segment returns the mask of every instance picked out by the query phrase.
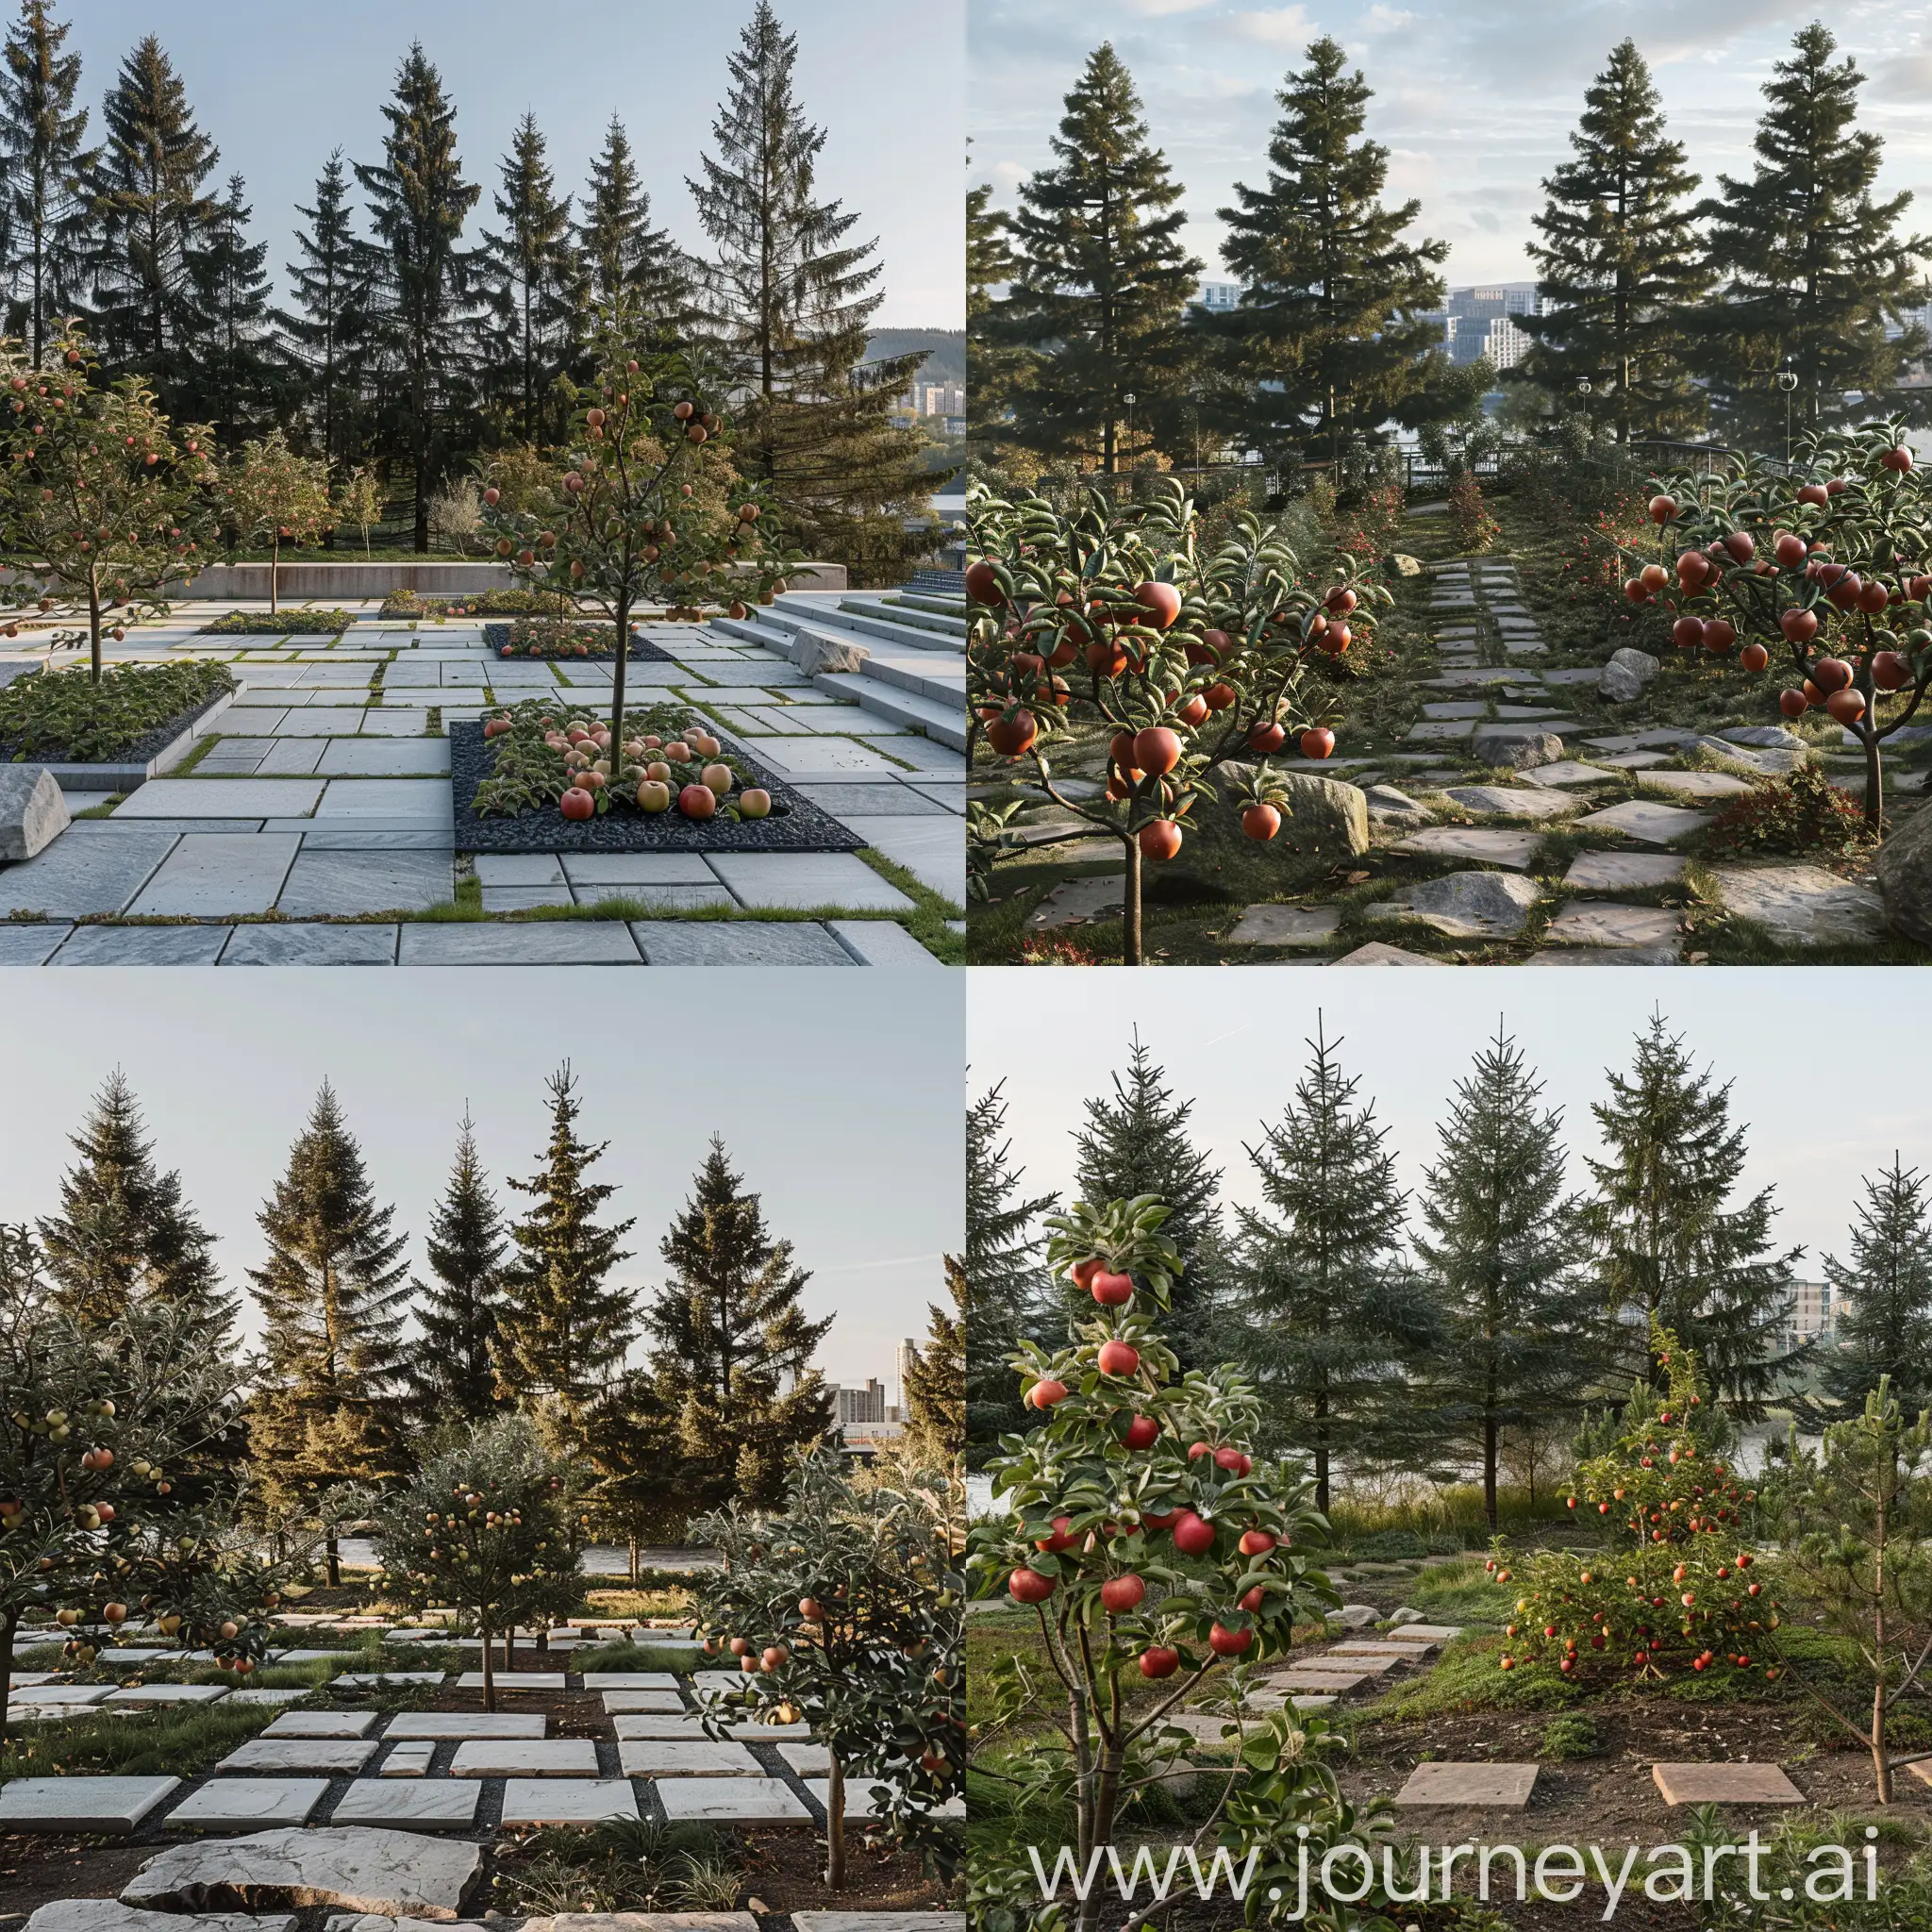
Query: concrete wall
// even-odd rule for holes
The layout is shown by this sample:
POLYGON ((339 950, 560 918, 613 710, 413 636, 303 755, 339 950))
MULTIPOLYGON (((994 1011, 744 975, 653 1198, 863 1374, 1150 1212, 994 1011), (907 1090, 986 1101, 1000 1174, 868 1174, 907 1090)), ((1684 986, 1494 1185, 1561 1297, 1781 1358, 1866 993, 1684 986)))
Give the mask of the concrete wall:
MULTIPOLYGON (((427 597, 452 597, 514 587, 515 581, 508 565, 486 562, 412 561, 344 561, 284 563, 278 576, 279 597, 293 603, 350 601, 382 597, 395 588, 408 588, 427 597)), ((200 598, 268 599, 270 568, 265 562, 209 565, 175 593, 200 598)), ((841 590, 847 588, 846 567, 830 563, 805 563, 787 579, 796 589, 841 590)))

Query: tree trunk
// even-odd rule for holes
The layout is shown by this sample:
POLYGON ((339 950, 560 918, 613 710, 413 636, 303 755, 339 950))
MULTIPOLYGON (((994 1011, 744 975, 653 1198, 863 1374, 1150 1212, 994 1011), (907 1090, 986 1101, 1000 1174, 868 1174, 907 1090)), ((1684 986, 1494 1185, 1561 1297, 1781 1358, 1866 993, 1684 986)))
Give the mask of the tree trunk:
POLYGON ((1486 1521, 1491 1533, 1494 1534, 1498 1527, 1497 1471, 1498 1452, 1498 1430, 1493 1415, 1485 1419, 1484 1498, 1486 1521))
POLYGON ((1892 1800, 1892 1774, 1887 1753, 1887 1691, 1882 1675, 1874 1684, 1871 1731, 1871 1746, 1878 1803, 1889 1806, 1892 1800))
POLYGON ((271 565, 270 587, 271 617, 278 613, 278 537, 271 537, 271 565))
POLYGON ((515 1636, 515 1625, 513 1617, 504 1630, 504 1666, 507 1672, 513 1669, 513 1650, 515 1636))
POLYGON ((491 1628, 486 1619, 479 1624, 481 1641, 481 1667, 483 1678, 484 1710, 492 1714, 496 1708, 494 1682, 491 1645, 491 1628))
MULTIPOLYGON (((1124 1755, 1119 1745, 1108 1745, 1103 1752, 1092 1802, 1091 1846, 1106 1847, 1112 1844, 1124 1755)), ((1087 1899, 1080 1901, 1074 1924, 1084 1932, 1098 1923, 1103 1902, 1101 1886, 1095 1884, 1087 1899)))
POLYGON ((1883 797, 1882 757, 1879 740, 1869 724, 1873 693, 1868 693, 1868 727, 1865 734, 1865 779, 1864 818, 1867 828, 1875 836, 1881 835, 1883 828, 1883 797))
POLYGON ((9 1607, 0 1619, 0 1753, 4 1753, 8 1734, 8 1711, 15 1641, 19 1613, 17 1607, 9 1607))
POLYGON ((825 1880, 828 1889, 835 1891, 842 1890, 845 1877, 844 1784, 841 1765, 837 1752, 829 1755, 830 1771, 826 1801, 827 1822, 827 1846, 825 1880))
POLYGON ((327 1586, 333 1590, 341 1587, 340 1549, 338 1534, 332 1526, 327 1532, 325 1541, 327 1586))
POLYGON ((1136 967, 1142 963, 1141 857, 1138 839, 1130 836, 1126 839, 1125 870, 1124 899, 1124 964, 1136 967))
POLYGON ((635 1531, 629 1536, 628 1548, 628 1580, 634 1589, 638 1584, 640 1569, 640 1546, 635 1531))
POLYGON ((617 607, 615 658, 613 665, 612 704, 610 723, 611 743, 609 753, 612 783, 623 769, 624 719, 626 678, 629 621, 631 606, 626 569, 626 588, 620 591, 617 607))
POLYGON ((101 615, 97 567, 90 567, 89 598, 91 649, 91 680, 97 688, 102 681, 104 669, 103 660, 101 615))

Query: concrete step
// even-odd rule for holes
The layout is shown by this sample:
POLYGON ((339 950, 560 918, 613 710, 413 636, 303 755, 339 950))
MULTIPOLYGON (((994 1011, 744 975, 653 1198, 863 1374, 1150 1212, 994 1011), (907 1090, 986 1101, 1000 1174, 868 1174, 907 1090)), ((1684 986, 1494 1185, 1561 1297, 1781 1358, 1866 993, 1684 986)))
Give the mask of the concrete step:
POLYGON ((885 601, 893 606, 926 611, 955 619, 962 627, 967 618, 967 606, 963 597, 950 598, 935 593, 907 590, 885 594, 885 601))
POLYGON ((767 612, 764 621, 771 622, 774 616, 792 619, 792 628, 799 623, 808 623, 829 630, 854 633, 917 649, 964 653, 966 641, 964 635, 955 637, 875 615, 853 611, 841 607, 826 608, 824 603, 807 600, 805 593, 787 593, 767 612))
POLYGON ((963 640, 968 632, 963 613, 938 612, 908 604, 899 599, 849 597, 841 601, 841 611, 854 615, 883 617, 889 621, 963 640))
POLYGON ((921 730, 928 738, 963 752, 967 744, 966 715, 962 704, 942 703, 866 675, 826 673, 814 677, 814 687, 831 696, 855 703, 874 715, 921 730))
POLYGON ((932 654, 879 652, 867 658, 861 675, 951 707, 963 712, 965 702, 964 662, 936 657, 932 654))
POLYGON ((790 625, 781 626, 769 625, 759 620, 747 617, 741 620, 724 618, 713 619, 708 627, 736 641, 753 643, 782 654, 788 650, 795 626, 790 625))

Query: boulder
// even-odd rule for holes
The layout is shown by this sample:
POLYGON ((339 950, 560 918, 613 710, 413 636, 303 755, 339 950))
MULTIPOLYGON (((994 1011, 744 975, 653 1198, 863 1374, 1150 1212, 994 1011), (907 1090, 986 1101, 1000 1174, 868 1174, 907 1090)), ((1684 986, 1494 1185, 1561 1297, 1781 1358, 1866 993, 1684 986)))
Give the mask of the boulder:
POLYGON ((867 648, 848 639, 802 625, 793 635, 786 651, 792 663, 808 676, 815 676, 823 673, 858 673, 871 655, 867 648))
POLYGON ((1498 723, 1478 724, 1470 743, 1474 761, 1487 766, 1522 770, 1561 761, 1566 755, 1562 740, 1555 733, 1535 724, 1498 723))
POLYGON ((1927 807, 1898 823, 1879 849, 1875 869, 1888 923, 1899 933, 1921 943, 1932 944, 1932 807, 1927 807))
POLYGON ((478 1844, 375 1827, 318 1828, 282 1827, 234 1840, 201 1840, 175 1845, 147 1861, 120 1895, 126 1906, 176 1911, 331 1906, 367 1914, 453 1924, 483 1874, 483 1853, 478 1844))
POLYGON ((1656 657, 1631 647, 1622 647, 1613 653, 1598 676, 1598 691, 1607 702, 1629 703, 1640 697, 1660 670, 1660 660, 1656 657))
POLYGON ((1396 787, 1385 784, 1375 784, 1364 788, 1365 802, 1371 810, 1381 812, 1422 813, 1423 809, 1415 800, 1396 787))
POLYGON ((1474 871, 1449 874, 1417 884, 1385 901, 1364 908, 1364 916, 1374 920, 1401 916, 1415 919, 1452 938, 1512 937, 1522 931, 1541 896, 1539 886, 1521 875, 1497 872, 1474 871))
POLYGON ((1807 740, 1782 727, 1766 725, 1724 727, 1714 735, 1734 744, 1757 747, 1799 750, 1806 749, 1807 740))
POLYGON ((1288 796, 1281 803, 1283 838, 1305 850, 1332 851, 1350 857, 1362 855, 1371 845, 1367 797, 1358 787, 1335 779, 1297 773, 1284 774, 1288 796))
POLYGON ((60 788, 50 771, 40 765, 0 765, 0 861, 22 861, 35 857, 67 827, 71 820, 60 788))
POLYGON ((1421 560, 1410 555, 1403 553, 1392 553, 1385 561, 1385 567, 1394 575, 1404 577, 1414 577, 1423 574, 1424 568, 1421 560))
POLYGON ((1424 1621, 1423 1613, 1413 1607, 1405 1606, 1398 1607, 1391 1613, 1387 1621, 1391 1627, 1400 1627, 1414 1624, 1419 1624, 1424 1621))

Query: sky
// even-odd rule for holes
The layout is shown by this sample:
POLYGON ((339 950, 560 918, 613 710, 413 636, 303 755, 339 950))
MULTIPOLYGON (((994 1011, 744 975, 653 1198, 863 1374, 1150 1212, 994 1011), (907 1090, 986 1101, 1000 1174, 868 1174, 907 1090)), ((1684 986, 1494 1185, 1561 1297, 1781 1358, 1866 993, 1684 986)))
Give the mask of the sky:
MULTIPOLYGON (((223 151, 217 180, 242 171, 276 279, 291 255, 296 206, 312 204, 313 183, 334 147, 353 161, 376 161, 386 125, 379 111, 411 40, 420 38, 456 104, 458 147, 468 179, 486 185, 469 237, 496 225, 491 204, 510 134, 527 108, 538 117, 560 185, 580 188, 613 110, 626 123, 657 222, 694 253, 709 254, 687 189, 727 81, 725 61, 752 10, 752 0, 698 7, 663 0, 581 0, 558 9, 493 0, 335 0, 324 8, 217 0, 58 0, 57 15, 73 23, 66 48, 84 57, 79 98, 91 108, 90 138, 100 139, 99 104, 128 50, 149 31, 162 39, 200 124, 223 151)), ((829 131, 818 169, 820 192, 860 215, 854 239, 878 237, 884 297, 877 326, 963 326, 963 220, 957 172, 965 134, 959 68, 965 0, 775 0, 780 20, 798 39, 797 94, 808 116, 829 131)))
POLYGON ((837 1315, 820 1356, 830 1380, 859 1384, 874 1374, 896 1394, 895 1346, 926 1333, 928 1302, 944 1302, 941 1257, 962 1241, 962 976, 957 974, 776 971, 621 973, 583 970, 440 973, 108 971, 16 980, 0 1029, 0 1221, 49 1214, 89 1096, 118 1065, 141 1100, 160 1163, 180 1171, 187 1197, 220 1238, 216 1253, 230 1292, 242 1293, 264 1246, 256 1220, 325 1077, 333 1083, 380 1202, 392 1204, 420 1275, 423 1234, 446 1177, 459 1119, 470 1107, 484 1163, 510 1209, 523 1199, 500 1189, 502 1175, 534 1174, 549 1130, 545 1081, 567 1058, 581 1080, 583 1135, 612 1143, 594 1176, 620 1187, 607 1215, 638 1219, 619 1278, 641 1289, 663 1284, 658 1244, 717 1131, 774 1235, 791 1240, 811 1279, 801 1299, 811 1316, 837 1315))
POLYGON ((1230 205, 1234 182, 1265 183, 1267 138, 1280 112, 1274 96, 1314 38, 1333 34, 1374 88, 1367 133, 1391 151, 1388 201, 1421 200, 1420 234, 1450 242, 1449 283, 1535 279, 1524 249, 1545 175, 1564 158, 1586 87, 1626 34, 1648 58, 1674 133, 1712 192, 1720 172, 1748 178, 1761 86, 1797 31, 1822 14, 1867 75, 1861 120, 1888 142, 1880 192, 1914 191, 1920 228, 1932 228, 1932 125, 1923 108, 1932 73, 1932 7, 1857 0, 1823 8, 1813 0, 1705 0, 1694 6, 1608 0, 1539 0, 1535 6, 1475 5, 1470 0, 1323 0, 1272 7, 1242 0, 974 0, 969 31, 974 178, 992 180, 1003 207, 1024 176, 1045 163, 1064 96, 1091 49, 1109 38, 1139 83, 1153 134, 1187 188, 1188 244, 1220 278, 1218 208, 1230 205))
POLYGON ((1391 1134, 1401 1185, 1413 1191, 1441 1153, 1436 1128, 1454 1087, 1502 1024, 1544 1080, 1544 1106, 1560 1108, 1574 1186, 1587 1181, 1579 1156, 1602 1152, 1589 1103, 1606 1097, 1605 1069, 1628 1070, 1633 1040, 1658 1008, 1702 1066, 1732 1084, 1731 1121, 1749 1126, 1745 1189, 1774 1188, 1776 1245, 1807 1249, 1799 1278, 1817 1279, 1820 1253, 1847 1254, 1845 1232, 1861 1179, 1902 1153, 1907 1167, 1932 1168, 1932 1018, 1903 969, 1682 971, 1468 969, 1446 974, 1206 969, 1029 973, 1022 1025, 1007 981, 1018 969, 974 971, 968 997, 969 1091, 975 1097, 1004 1078, 1009 1138, 1029 1195, 1069 1189, 1083 1099, 1108 1091, 1136 1024, 1176 1095, 1196 1099, 1192 1133, 1224 1171, 1224 1198, 1257 1206, 1259 1194, 1244 1147, 1280 1118, 1306 1061, 1318 1021, 1391 1134), (1832 1049, 1838 1016, 1883 1043, 1869 1079, 1832 1049))

